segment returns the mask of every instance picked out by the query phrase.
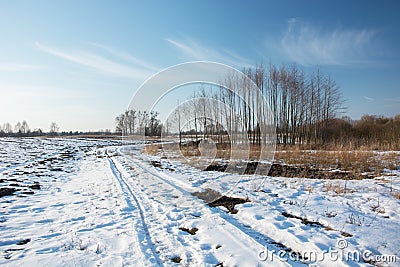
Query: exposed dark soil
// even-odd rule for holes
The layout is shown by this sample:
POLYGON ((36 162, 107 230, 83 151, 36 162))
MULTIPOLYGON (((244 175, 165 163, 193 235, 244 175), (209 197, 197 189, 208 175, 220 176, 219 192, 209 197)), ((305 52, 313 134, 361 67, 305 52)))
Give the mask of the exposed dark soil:
POLYGON ((172 260, 171 261, 175 263, 180 263, 182 259, 179 257, 174 257, 170 259, 172 260))
POLYGON ((21 194, 29 195, 33 195, 34 193, 34 191, 22 191, 21 194))
MULTIPOLYGON (((287 218, 294 218, 300 220, 303 224, 308 225, 312 227, 318 227, 323 228, 328 231, 333 230, 337 231, 335 229, 329 226, 326 226, 321 223, 316 221, 312 221, 306 218, 305 218, 288 213, 284 211, 283 213, 282 211, 282 215, 287 218)), ((341 230, 341 235, 345 237, 351 237, 354 236, 349 233, 342 231, 341 230)))
POLYGON ((29 185, 29 188, 36 190, 40 190, 41 188, 41 186, 39 182, 35 182, 33 185, 29 185))
MULTIPOLYGON (((369 179, 374 177, 371 175, 363 175, 345 171, 331 171, 322 169, 306 167, 298 166, 294 166, 275 163, 271 165, 265 164, 259 164, 259 162, 248 162, 246 168, 243 173, 246 174, 254 174, 258 169, 258 173, 262 174, 266 172, 268 176, 277 177, 285 177, 292 178, 296 177, 301 178, 329 179, 346 179, 350 180, 359 179, 369 179), (268 168, 269 169, 268 174, 267 172, 268 168)), ((204 171, 216 171, 223 172, 227 170, 228 164, 220 163, 213 163, 205 168, 204 171)))
POLYGON ((164 167, 161 163, 160 161, 151 161, 151 165, 157 168, 164 169, 166 169, 170 171, 176 171, 172 168, 168 167, 164 167))
POLYGON ((188 233, 192 235, 195 235, 198 230, 198 228, 194 227, 195 228, 190 228, 180 227, 179 229, 188 233))
POLYGON ((325 229, 325 226, 319 222, 315 221, 312 221, 306 218, 302 218, 302 217, 287 213, 288 212, 282 212, 282 215, 287 218, 292 218, 299 219, 303 224, 315 227, 324 227, 325 229))
POLYGON ((231 197, 223 196, 222 197, 208 204, 211 207, 223 206, 223 207, 227 208, 230 213, 232 214, 236 214, 238 211, 235 207, 236 204, 242 204, 250 201, 248 199, 231 197))
POLYGON ((18 242, 17 245, 24 245, 30 242, 32 240, 28 238, 29 239, 25 239, 18 242))
POLYGON ((239 211, 235 209, 235 205, 245 203, 250 201, 248 199, 232 197, 228 197, 220 194, 219 192, 209 188, 208 188, 201 192, 195 192, 191 194, 203 200, 208 203, 209 206, 212 207, 222 206, 228 209, 228 210, 231 214, 235 214, 239 211))
POLYGON ((195 192, 191 194, 193 195, 204 201, 208 203, 212 202, 222 197, 222 195, 217 191, 210 188, 206 188, 205 190, 200 192, 195 192))
POLYGON ((226 164, 212 164, 208 166, 202 171, 216 171, 223 172, 227 169, 228 165, 226 164))
POLYGON ((7 187, 2 187, 4 188, 0 188, 0 197, 13 195, 17 190, 18 189, 7 187))

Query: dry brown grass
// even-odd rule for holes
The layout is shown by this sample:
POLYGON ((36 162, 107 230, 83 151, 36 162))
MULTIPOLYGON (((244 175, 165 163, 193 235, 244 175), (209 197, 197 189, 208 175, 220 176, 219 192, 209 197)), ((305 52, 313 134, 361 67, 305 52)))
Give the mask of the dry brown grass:
POLYGON ((392 195, 394 197, 399 200, 400 200, 400 193, 398 190, 397 192, 393 192, 392 195))
POLYGON ((145 146, 145 150, 146 154, 150 155, 154 155, 158 154, 161 150, 162 149, 162 145, 160 144, 149 144, 145 146))
POLYGON ((312 150, 301 150, 297 147, 292 150, 283 150, 275 152, 275 161, 286 164, 312 168, 324 169, 328 170, 337 169, 350 172, 358 176, 363 173, 368 173, 376 176, 380 176, 385 167, 392 170, 398 169, 400 165, 399 162, 399 155, 395 152, 379 154, 369 151, 360 150, 352 151, 348 151, 344 150, 340 151, 312 150))
POLYGON ((338 195, 347 193, 346 192, 346 188, 345 186, 341 186, 340 183, 327 183, 325 188, 325 192, 329 192, 331 191, 337 194, 338 195))
MULTIPOLYGON (((400 155, 396 152, 391 152, 379 153, 369 150, 371 147, 362 147, 357 150, 347 150, 343 147, 328 147, 327 150, 304 150, 305 146, 293 146, 284 148, 279 146, 275 154, 275 163, 301 167, 306 169, 333 170, 339 170, 349 173, 348 177, 354 177, 350 179, 361 179, 372 176, 377 177, 382 175, 384 169, 393 170, 399 169, 400 165, 400 155)), ((260 147, 251 145, 249 153, 249 147, 245 147, 237 153, 239 158, 254 160, 258 160, 260 153, 260 147)), ((180 153, 185 157, 196 157, 201 155, 200 151, 196 142, 186 144, 180 146, 180 153)), ((216 143, 216 158, 229 160, 231 157, 231 147, 229 143, 216 143)), ((161 144, 150 144, 146 146, 146 153, 150 155, 157 155, 163 148, 161 144)))

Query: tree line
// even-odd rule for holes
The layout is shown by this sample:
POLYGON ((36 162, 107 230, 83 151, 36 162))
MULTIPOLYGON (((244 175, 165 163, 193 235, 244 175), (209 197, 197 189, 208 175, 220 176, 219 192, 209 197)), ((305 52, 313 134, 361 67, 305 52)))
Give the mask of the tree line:
POLYGON ((135 134, 151 136, 161 136, 162 125, 158 117, 160 113, 153 111, 149 112, 145 111, 128 110, 116 117, 116 132, 121 134, 125 136, 130 135, 135 135, 135 134))
POLYGON ((129 110, 116 118, 116 131, 125 135, 135 134, 160 135, 162 130, 166 133, 173 132, 170 125, 177 125, 180 138, 184 136, 197 140, 203 138, 211 138, 218 142, 227 142, 227 135, 230 142, 242 142, 239 137, 245 128, 247 139, 253 144, 258 144, 264 141, 262 125, 259 123, 272 114, 270 121, 276 126, 275 132, 277 143, 284 145, 293 145, 326 146, 331 144, 357 146, 374 144, 387 147, 400 142, 399 116, 390 118, 366 115, 358 121, 353 121, 347 117, 340 118, 344 111, 344 101, 339 87, 331 76, 322 73, 318 68, 308 74, 296 64, 277 66, 271 64, 267 67, 261 64, 253 68, 246 68, 242 71, 262 91, 259 95, 245 79, 229 75, 221 78, 221 86, 217 88, 209 86, 203 84, 190 99, 198 101, 188 101, 185 106, 177 103, 177 107, 165 123, 164 128, 158 117, 158 112, 152 112, 129 110), (265 97, 271 113, 267 113, 267 108, 261 98, 265 97), (230 90, 225 88, 234 88, 236 93, 230 90))
POLYGON ((50 135, 54 136, 58 134, 59 128, 58 124, 56 122, 52 122, 50 125, 49 130, 46 134, 43 130, 39 128, 32 130, 30 128, 28 124, 24 119, 22 122, 17 122, 15 126, 13 127, 9 122, 5 123, 2 125, 0 125, 0 136, 5 137, 32 137, 37 136, 50 135))
POLYGON ((264 129, 260 123, 272 115, 271 123, 276 126, 276 138, 279 144, 287 145, 302 144, 323 144, 328 142, 324 129, 326 129, 330 120, 338 116, 343 110, 343 99, 338 86, 330 76, 324 75, 318 68, 310 74, 307 74, 295 64, 278 67, 271 65, 267 68, 261 64, 253 68, 243 68, 243 73, 254 82, 261 91, 260 95, 246 79, 232 75, 228 75, 222 79, 220 90, 205 90, 204 85, 194 97, 202 100, 193 102, 191 106, 175 111, 174 123, 179 122, 182 115, 190 112, 190 117, 195 118, 191 122, 191 129, 186 132, 198 132, 216 134, 221 139, 220 125, 225 125, 225 131, 233 134, 231 138, 236 139, 242 127, 246 129, 248 139, 254 144, 258 144, 263 141, 263 133, 264 129), (268 114, 265 102, 260 98, 265 98, 270 110, 268 114), (235 88, 235 92, 225 89, 227 88, 235 88), (211 99, 216 101, 205 101, 204 98, 211 99))
POLYGON ((400 150, 400 114, 392 117, 365 115, 359 120, 353 121, 348 117, 336 118, 328 121, 327 126, 324 130, 324 133, 329 141, 329 143, 337 147, 342 146, 352 148, 359 148, 364 146, 368 148, 377 149, 385 149, 400 150))

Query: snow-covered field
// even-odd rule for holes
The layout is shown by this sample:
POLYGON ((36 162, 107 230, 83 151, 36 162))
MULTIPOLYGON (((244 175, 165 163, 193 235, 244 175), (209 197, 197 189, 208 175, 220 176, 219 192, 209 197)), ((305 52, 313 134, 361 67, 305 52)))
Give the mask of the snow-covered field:
POLYGON ((203 172, 183 164, 166 159, 142 154, 143 148, 140 144, 121 145, 118 141, 63 139, 11 139, 0 139, 0 186, 2 194, 0 201, 0 266, 239 266, 363 266, 371 264, 378 266, 398 266, 400 259, 400 171, 392 171, 392 175, 373 179, 356 181, 326 180, 296 178, 244 176, 215 172, 203 172), (205 184, 220 179, 227 181, 241 180, 239 184, 226 184, 234 189, 231 196, 246 198, 250 201, 234 207, 239 211, 235 214, 228 213, 226 207, 210 207, 192 194, 205 184), (254 190, 254 180, 265 182, 260 190, 254 190))

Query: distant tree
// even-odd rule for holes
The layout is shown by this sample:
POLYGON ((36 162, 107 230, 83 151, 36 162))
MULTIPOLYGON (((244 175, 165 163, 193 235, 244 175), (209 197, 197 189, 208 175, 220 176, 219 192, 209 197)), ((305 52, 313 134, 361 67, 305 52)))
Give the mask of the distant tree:
POLYGON ((116 120, 116 132, 122 134, 122 135, 126 135, 127 133, 127 128, 125 122, 125 114, 120 114, 122 115, 117 116, 115 120, 116 120))
POLYGON ((11 134, 13 132, 12 127, 10 123, 5 123, 3 126, 3 131, 7 134, 11 134))
POLYGON ((21 133, 21 123, 19 122, 15 125, 14 130, 16 133, 21 133))
POLYGON ((160 120, 156 117, 158 117, 159 113, 154 111, 151 111, 148 117, 147 126, 146 124, 145 134, 151 136, 157 136, 161 135, 162 126, 160 120))
POLYGON ((21 133, 25 135, 26 134, 30 133, 30 129, 26 121, 24 120, 22 123, 21 127, 20 131, 21 129, 21 133))
POLYGON ((34 130, 32 133, 34 136, 38 136, 43 135, 43 130, 39 128, 35 129, 34 130))
POLYGON ((57 135, 58 131, 59 131, 59 127, 56 122, 52 122, 50 126, 50 132, 49 130, 50 135, 54 136, 57 135))

